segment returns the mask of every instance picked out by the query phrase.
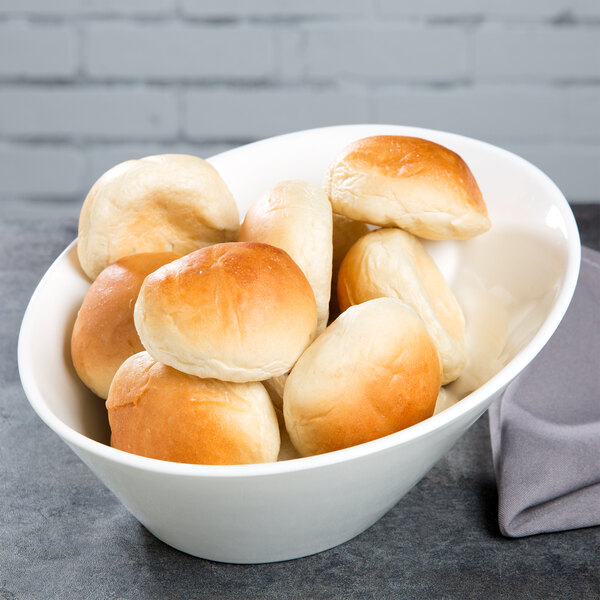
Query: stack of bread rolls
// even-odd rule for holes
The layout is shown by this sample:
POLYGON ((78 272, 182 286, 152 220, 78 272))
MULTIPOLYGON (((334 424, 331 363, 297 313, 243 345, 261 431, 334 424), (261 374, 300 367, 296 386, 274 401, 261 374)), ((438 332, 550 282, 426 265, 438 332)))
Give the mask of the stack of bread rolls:
POLYGON ((466 364, 464 317, 457 300, 419 239, 467 239, 491 227, 483 198, 468 165, 451 150, 424 139, 399 136, 376 136, 355 141, 330 162, 323 188, 301 180, 281 181, 255 200, 241 224, 234 198, 216 169, 197 156, 161 155, 123 163, 106 172, 91 189, 81 211, 78 240, 80 266, 92 282, 75 321, 71 342, 73 364, 83 383, 106 401, 113 448, 152 458, 197 464, 245 464, 334 451, 389 435, 432 416, 446 384, 459 377, 466 364))

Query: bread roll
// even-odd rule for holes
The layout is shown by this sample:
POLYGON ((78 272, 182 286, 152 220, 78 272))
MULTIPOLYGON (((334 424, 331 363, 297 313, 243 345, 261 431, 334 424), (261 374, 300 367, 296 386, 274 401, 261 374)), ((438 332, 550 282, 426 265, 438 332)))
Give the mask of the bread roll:
POLYGON ((279 426, 280 442, 280 448, 277 460, 282 461, 300 458, 300 455, 293 445, 291 441, 285 425, 282 409, 275 406, 274 407, 279 426))
POLYGON ((303 456, 337 450, 379 438, 415 424, 432 415, 440 387, 441 371, 437 350, 415 310, 396 298, 380 298, 350 308, 339 317, 304 352, 290 373, 284 389, 284 415, 286 427, 294 445, 303 456))
POLYGON ((238 239, 243 242, 254 241, 268 244, 284 249, 303 271, 312 287, 316 300, 318 320, 317 333, 321 332, 327 326, 331 288, 332 248, 332 216, 331 205, 327 196, 321 188, 301 180, 292 180, 279 183, 268 191, 251 206, 241 226, 238 239))
POLYGON ((444 387, 441 387, 439 392, 434 411, 434 414, 438 414, 443 411, 457 403, 460 399, 451 392, 451 391, 444 387))
POLYGON ((331 322, 341 313, 337 299, 337 279, 339 268, 343 259, 348 251, 357 240, 371 231, 371 228, 365 223, 334 213, 333 216, 333 257, 331 291, 331 295, 329 311, 329 318, 331 322))
POLYGON ((363 222, 354 220, 342 215, 334 213, 333 216, 333 273, 336 276, 343 259, 349 250, 360 238, 369 233, 371 229, 368 224, 363 222))
POLYGON ((316 306, 312 289, 300 268, 283 250, 266 244, 236 242, 214 245, 194 252, 156 271, 145 279, 137 302, 134 315, 136 327, 145 348, 155 359, 187 373, 203 377, 242 382, 263 380, 286 373, 314 337, 317 323, 316 306))
POLYGON ((490 227, 487 209, 473 174, 460 156, 443 146, 421 138, 386 135, 365 138, 350 144, 330 165, 325 181, 325 188, 329 195, 334 212, 368 223, 384 226, 396 226, 424 238, 437 240, 469 238, 487 231, 490 227))
POLYGON ((286 374, 269 379, 262 382, 266 389, 274 405, 277 409, 282 410, 283 406, 283 393, 288 374, 286 374))
POLYGON ((76 319, 71 339, 71 354, 74 367, 83 383, 101 398, 106 399, 112 378, 122 363, 130 356, 144 350, 134 325, 133 313, 136 300, 145 277, 160 267, 180 257, 174 253, 142 253, 125 257, 104 269, 91 285, 85 297, 76 319))
POLYGON ((210 379, 202 379, 188 375, 157 362, 144 351, 128 358, 115 375, 106 403, 111 431, 111 447, 151 458, 186 463, 209 464, 241 464, 271 462, 277 459, 280 443, 277 418, 266 391, 260 383, 233 383, 210 379))
POLYGON ((214 167, 200 158, 188 155, 167 154, 148 157, 119 164, 101 176, 87 195, 80 214, 77 250, 80 263, 85 273, 92 280, 107 266, 124 256, 141 252, 173 251, 182 255, 210 244, 235 240, 239 227, 239 212, 230 191, 214 167))
POLYGON ((462 311, 453 293, 431 257, 417 238, 402 230, 387 228, 372 232, 362 238, 350 249, 341 265, 338 276, 338 302, 342 311, 352 305, 385 296, 400 298, 412 306, 421 317, 438 350, 443 369, 442 384, 446 384, 460 376, 466 364, 465 322, 462 311))

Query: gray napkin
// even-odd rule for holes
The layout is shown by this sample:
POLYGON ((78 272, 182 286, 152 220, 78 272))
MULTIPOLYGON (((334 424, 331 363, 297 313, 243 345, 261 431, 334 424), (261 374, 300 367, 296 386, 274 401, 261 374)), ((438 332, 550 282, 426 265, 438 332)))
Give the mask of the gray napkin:
POLYGON ((504 535, 514 537, 600 525, 600 253, 583 247, 580 276, 572 302, 561 324, 546 346, 523 373, 509 385, 504 394, 489 408, 490 436, 499 497, 499 527, 504 535))

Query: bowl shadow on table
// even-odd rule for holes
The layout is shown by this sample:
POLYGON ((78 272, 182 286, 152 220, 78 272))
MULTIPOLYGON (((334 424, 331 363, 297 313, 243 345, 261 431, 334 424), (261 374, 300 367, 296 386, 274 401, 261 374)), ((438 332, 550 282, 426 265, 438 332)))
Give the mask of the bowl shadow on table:
POLYGON ((479 510, 480 508, 479 517, 480 522, 489 536, 499 539, 504 539, 500 531, 498 523, 498 489, 494 477, 481 480, 476 484, 477 495, 480 501, 479 510))
POLYGON ((456 485, 452 487, 447 483, 449 493, 453 494, 459 503, 466 505, 468 509, 463 516, 464 522, 459 528, 470 526, 482 538, 489 537, 497 539, 507 539, 501 534, 498 523, 498 489, 493 464, 490 441, 489 419, 486 411, 457 444, 433 469, 442 468, 446 477, 452 477, 452 473, 457 471, 457 463, 461 464, 460 478, 455 480, 456 485))
POLYGON ((443 530, 449 540, 462 539, 466 534, 480 540, 491 538, 503 539, 498 524, 498 493, 493 466, 489 436, 489 424, 486 412, 409 494, 404 500, 417 506, 414 510, 421 511, 423 524, 427 527, 428 535, 435 537, 443 530))
MULTIPOLYGON (((355 540, 363 540, 372 536, 377 538, 377 545, 385 548, 387 552, 398 552, 398 544, 407 545, 403 552, 423 552, 424 556, 444 551, 451 546, 456 549, 463 545, 471 545, 475 542, 484 543, 490 539, 503 540, 498 524, 498 497, 489 439, 489 424, 486 412, 411 491, 384 517, 355 540)), ((366 546, 371 548, 373 541, 366 546)))

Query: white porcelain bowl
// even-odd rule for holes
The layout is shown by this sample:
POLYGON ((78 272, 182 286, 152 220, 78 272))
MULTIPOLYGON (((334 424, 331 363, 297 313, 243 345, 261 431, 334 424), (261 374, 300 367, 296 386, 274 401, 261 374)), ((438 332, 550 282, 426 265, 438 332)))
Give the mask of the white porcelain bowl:
POLYGON ((435 416, 405 430, 365 444, 319 456, 258 465, 210 466, 171 463, 137 456, 111 448, 104 405, 81 385, 71 365, 69 340, 74 319, 89 284, 79 267, 74 242, 59 256, 38 285, 25 314, 20 333, 18 355, 22 383, 33 409, 74 451, 148 530, 165 542, 185 552, 212 560, 241 563, 269 562, 300 557, 335 546, 362 532, 395 505, 429 470, 544 346, 562 319, 574 291, 580 262, 580 244, 575 221, 564 196, 547 176, 520 157, 480 141, 437 131, 386 125, 353 125, 310 130, 268 139, 217 155, 210 160, 230 186, 242 214, 262 192, 278 181, 297 177, 319 184, 329 162, 347 143, 365 136, 386 133, 424 137, 440 143, 459 153, 471 167, 484 195, 493 225, 491 232, 465 242, 430 242, 426 243, 462 303, 468 320, 471 360, 468 372, 450 388, 452 396, 465 398, 435 416))

